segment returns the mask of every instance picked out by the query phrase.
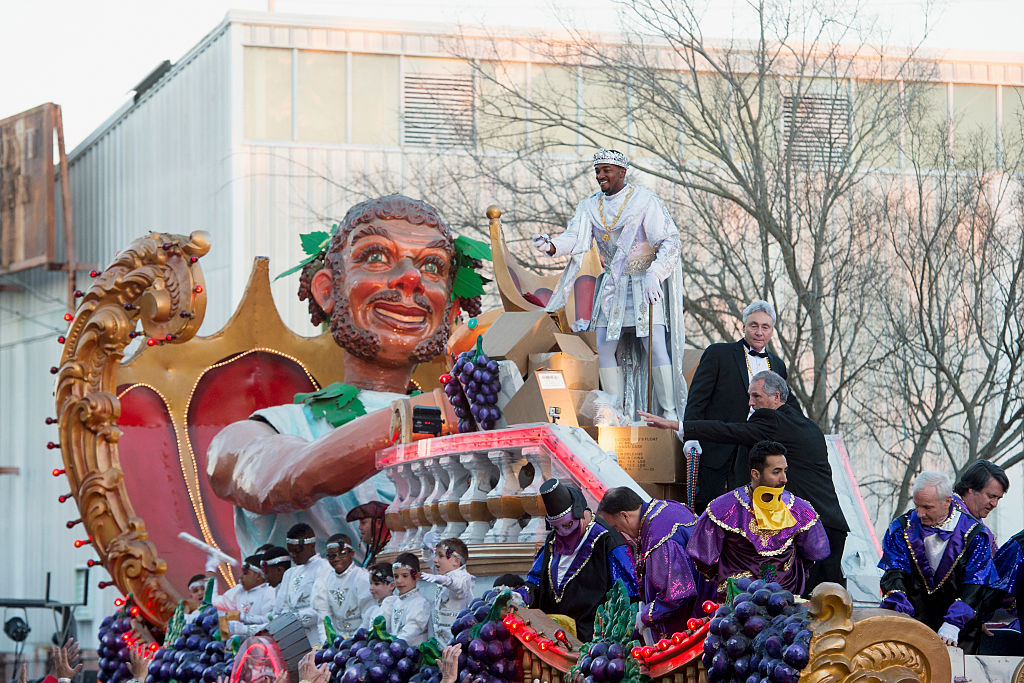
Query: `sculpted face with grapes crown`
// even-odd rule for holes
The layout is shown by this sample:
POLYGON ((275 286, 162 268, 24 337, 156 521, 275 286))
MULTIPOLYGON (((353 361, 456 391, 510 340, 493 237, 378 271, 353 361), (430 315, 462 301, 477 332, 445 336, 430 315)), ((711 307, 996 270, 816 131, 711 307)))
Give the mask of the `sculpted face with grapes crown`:
POLYGON ((470 309, 473 299, 483 292, 483 279, 472 270, 481 257, 490 257, 487 245, 461 237, 455 238, 434 207, 426 203, 398 194, 364 201, 350 208, 343 220, 330 231, 302 235, 303 247, 310 256, 294 270, 301 268, 299 299, 307 301, 312 324, 328 323, 333 337, 346 353, 346 383, 379 390, 404 391, 406 376, 417 363, 428 361, 442 352, 461 305, 470 309))

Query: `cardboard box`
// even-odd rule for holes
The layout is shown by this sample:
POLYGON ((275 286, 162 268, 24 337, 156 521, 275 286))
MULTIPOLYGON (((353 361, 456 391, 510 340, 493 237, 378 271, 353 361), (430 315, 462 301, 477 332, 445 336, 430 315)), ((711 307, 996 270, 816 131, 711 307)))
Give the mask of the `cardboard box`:
POLYGON ((551 422, 551 409, 556 407, 559 414, 558 424, 578 427, 572 394, 566 386, 564 377, 560 371, 534 371, 527 379, 523 386, 504 407, 503 412, 508 425, 523 424, 539 422, 551 422))
POLYGON ((557 333, 553 335, 557 350, 546 353, 534 353, 529 355, 529 371, 542 370, 561 370, 565 378, 569 390, 590 390, 599 388, 598 355, 591 350, 584 341, 575 335, 557 333))
POLYGON ((653 498, 661 500, 671 500, 685 504, 687 504, 686 492, 686 488, 685 484, 679 483, 664 484, 658 483, 644 483, 639 486, 653 498))
POLYGON ((598 443, 603 450, 616 453, 618 463, 637 483, 685 483, 685 463, 682 452, 682 445, 674 432, 667 430, 643 426, 627 426, 623 427, 601 427, 598 431, 598 443))
POLYGON ((490 358, 496 360, 508 359, 515 362, 522 376, 528 373, 529 354, 548 352, 555 346, 554 334, 558 332, 557 326, 545 310, 522 312, 503 312, 491 325, 483 335, 483 351, 490 358))

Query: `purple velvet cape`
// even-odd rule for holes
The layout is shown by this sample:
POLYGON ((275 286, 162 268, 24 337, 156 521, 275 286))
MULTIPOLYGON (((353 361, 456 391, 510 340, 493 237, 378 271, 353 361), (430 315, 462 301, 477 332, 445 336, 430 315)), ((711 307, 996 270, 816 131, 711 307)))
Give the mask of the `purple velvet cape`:
POLYGON ((704 583, 693 567, 693 563, 686 551, 686 545, 697 519, 689 508, 679 502, 654 499, 642 505, 640 512, 639 552, 636 561, 637 577, 644 605, 641 617, 644 626, 649 627, 658 639, 670 637, 677 632, 685 632, 687 619, 693 616, 694 604, 703 593, 704 583))
POLYGON ((697 569, 714 584, 719 595, 724 595, 726 578, 744 576, 758 578, 762 577, 762 568, 774 570, 775 580, 784 588, 796 594, 803 592, 808 569, 812 563, 829 556, 829 543, 818 514, 808 502, 786 491, 782 495, 782 500, 796 521, 794 526, 778 531, 759 531, 750 500, 751 490, 748 484, 714 499, 699 519, 689 538, 687 549, 697 569))
MULTIPOLYGON (((897 611, 913 616, 936 630, 943 621, 962 629, 974 616, 986 596, 985 587, 998 585, 999 577, 992 560, 991 548, 993 543, 991 531, 968 513, 960 509, 960 516, 941 557, 936 571, 932 570, 925 551, 923 526, 915 509, 897 518, 889 525, 883 540, 883 555, 877 566, 884 571, 880 584, 883 595, 880 607, 897 611)), ((950 506, 950 512, 960 508, 954 501, 950 506)))

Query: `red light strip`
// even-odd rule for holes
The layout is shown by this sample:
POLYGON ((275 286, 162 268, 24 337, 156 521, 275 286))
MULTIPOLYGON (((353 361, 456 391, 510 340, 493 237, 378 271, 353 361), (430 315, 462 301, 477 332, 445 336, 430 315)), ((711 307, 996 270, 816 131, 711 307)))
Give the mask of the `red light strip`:
POLYGON ((859 489, 859 486, 852 470, 847 451, 844 441, 838 439, 833 441, 841 460, 843 466, 850 480, 855 497, 863 518, 867 523, 870 538, 878 554, 879 560, 882 555, 882 548, 879 541, 873 524, 867 510, 866 505, 859 489))

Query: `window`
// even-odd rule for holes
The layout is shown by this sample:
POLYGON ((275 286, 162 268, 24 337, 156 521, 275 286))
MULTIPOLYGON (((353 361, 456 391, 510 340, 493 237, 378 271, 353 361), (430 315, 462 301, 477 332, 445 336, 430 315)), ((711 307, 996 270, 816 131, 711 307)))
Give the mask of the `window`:
POLYGON ((296 91, 297 140, 341 143, 346 142, 346 53, 299 51, 296 91))
POLYGON ((407 73, 404 77, 404 127, 403 142, 408 145, 441 146, 458 146, 473 138, 473 85, 472 76, 468 74, 407 73))
POLYGON ((850 139, 851 108, 849 98, 843 95, 815 94, 808 93, 800 95, 782 95, 783 140, 793 160, 806 163, 833 164, 845 160, 850 139))
POLYGON ((292 50, 286 49, 246 47, 244 51, 244 74, 245 136, 249 138, 291 140, 292 133, 292 50))
POLYGON ((399 85, 399 57, 387 55, 353 54, 351 72, 352 81, 351 124, 352 143, 375 145, 398 145, 399 119, 398 115, 400 94, 399 85))

